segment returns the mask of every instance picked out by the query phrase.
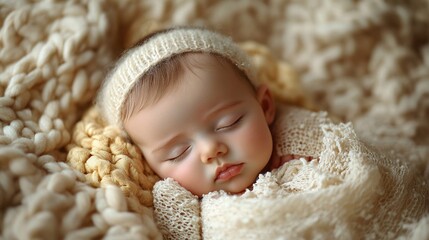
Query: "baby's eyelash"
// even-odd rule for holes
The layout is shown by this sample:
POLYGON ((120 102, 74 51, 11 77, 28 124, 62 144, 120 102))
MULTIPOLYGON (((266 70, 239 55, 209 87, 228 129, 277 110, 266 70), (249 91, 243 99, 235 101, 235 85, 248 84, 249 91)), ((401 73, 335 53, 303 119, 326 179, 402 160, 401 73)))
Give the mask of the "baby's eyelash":
POLYGON ((186 153, 190 148, 191 147, 187 147, 186 149, 177 156, 175 157, 166 159, 166 161, 174 163, 179 161, 183 159, 185 157, 186 153))
POLYGON ((226 126, 221 127, 216 129, 216 131, 227 129, 233 127, 237 124, 243 119, 244 115, 243 115, 238 118, 232 123, 226 126))
POLYGON ((242 120, 243 116, 240 116, 239 118, 230 125, 229 124, 229 128, 231 126, 233 126, 237 124, 242 120))

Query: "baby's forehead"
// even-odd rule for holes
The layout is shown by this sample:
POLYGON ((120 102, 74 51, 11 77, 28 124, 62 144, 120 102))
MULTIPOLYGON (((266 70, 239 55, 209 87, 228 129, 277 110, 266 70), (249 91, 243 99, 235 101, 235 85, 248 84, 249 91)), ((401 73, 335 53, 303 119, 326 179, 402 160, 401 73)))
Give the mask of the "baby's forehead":
POLYGON ((204 72, 208 74, 221 74, 227 72, 232 72, 240 76, 245 76, 245 73, 227 58, 218 54, 202 52, 190 52, 186 53, 181 57, 183 66, 185 66, 186 70, 196 71, 200 72, 204 72))
POLYGON ((223 67, 223 68, 227 67, 231 67, 236 69, 239 70, 239 68, 233 64, 230 60, 225 57, 218 54, 213 53, 199 52, 190 52, 186 53, 183 53, 183 57, 182 58, 193 66, 196 67, 201 66, 199 65, 218 67, 223 67))
MULTIPOLYGON (((182 62, 180 63, 182 66, 181 74, 178 76, 179 84, 185 82, 192 83, 192 81, 185 81, 190 76, 195 76, 200 79, 211 80, 216 81, 220 78, 230 79, 228 81, 224 82, 224 86, 227 86, 236 82, 240 82, 246 84, 242 87, 249 88, 253 92, 255 89, 255 87, 248 77, 245 72, 238 67, 232 62, 227 58, 221 55, 211 53, 201 52, 191 52, 187 53, 180 58, 182 62)), ((196 79, 191 77, 190 79, 196 79)))

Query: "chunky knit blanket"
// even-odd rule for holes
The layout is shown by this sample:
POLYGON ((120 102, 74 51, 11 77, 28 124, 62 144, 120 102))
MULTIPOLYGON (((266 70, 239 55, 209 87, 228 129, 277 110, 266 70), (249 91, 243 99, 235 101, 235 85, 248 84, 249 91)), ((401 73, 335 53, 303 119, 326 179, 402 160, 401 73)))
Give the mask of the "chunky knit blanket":
MULTIPOLYGON (((279 100, 308 108, 325 110, 340 121, 351 122, 358 137, 374 147, 390 153, 391 148, 407 157, 402 158, 417 164, 422 172, 427 169, 429 156, 429 80, 429 16, 429 3, 423 0, 399 1, 325 1, 321 2, 268 0, 264 1, 185 1, 161 0, 157 1, 117 0, 36 1, 24 0, 14 1, 0 0, 0 233, 3 239, 82 239, 86 238, 127 239, 161 239, 162 235, 153 218, 152 187, 158 179, 148 167, 137 148, 125 140, 117 130, 104 124, 96 109, 90 108, 96 92, 108 69, 121 52, 149 31, 163 26, 188 24, 208 26, 231 36, 238 42, 251 41, 243 44, 243 48, 250 53, 258 69, 259 79, 269 85, 279 100)), ((410 223, 408 237, 418 239, 428 238, 428 218, 422 217, 418 222, 410 223)))

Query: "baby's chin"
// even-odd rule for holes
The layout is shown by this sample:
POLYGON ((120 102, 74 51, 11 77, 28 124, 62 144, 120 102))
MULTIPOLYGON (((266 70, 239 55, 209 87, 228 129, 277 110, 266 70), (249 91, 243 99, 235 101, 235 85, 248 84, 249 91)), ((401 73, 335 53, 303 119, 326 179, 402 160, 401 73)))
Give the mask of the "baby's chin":
POLYGON ((257 176, 251 181, 249 181, 245 183, 242 183, 233 187, 229 189, 224 189, 224 191, 231 195, 240 195, 244 193, 247 189, 251 190, 253 188, 253 184, 258 176, 257 176))
POLYGON ((231 195, 240 195, 244 193, 247 189, 251 190, 253 187, 254 182, 255 182, 259 175, 258 173, 256 176, 249 178, 249 176, 242 176, 246 178, 245 179, 241 179, 239 178, 231 181, 231 182, 224 186, 218 186, 211 189, 209 189, 205 191, 195 192, 191 191, 191 193, 199 197, 200 198, 207 194, 211 192, 214 192, 223 191, 231 195))

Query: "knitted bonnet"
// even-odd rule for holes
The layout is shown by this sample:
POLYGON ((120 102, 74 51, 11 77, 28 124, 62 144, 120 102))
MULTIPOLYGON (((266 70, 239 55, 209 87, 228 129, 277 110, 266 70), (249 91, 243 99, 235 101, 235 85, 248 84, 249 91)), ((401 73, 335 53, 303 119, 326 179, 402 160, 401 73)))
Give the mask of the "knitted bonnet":
POLYGON ((192 52, 204 52, 217 54, 226 58, 246 74, 248 78, 252 81, 254 77, 248 56, 229 38, 218 33, 206 29, 198 28, 174 28, 158 32, 149 37, 141 43, 127 51, 119 60, 116 65, 106 78, 97 98, 97 104, 103 116, 109 124, 124 128, 120 118, 124 103, 128 95, 137 82, 155 65, 175 55, 192 52))

